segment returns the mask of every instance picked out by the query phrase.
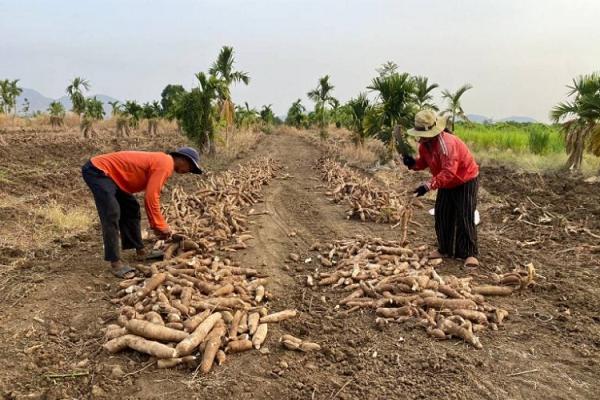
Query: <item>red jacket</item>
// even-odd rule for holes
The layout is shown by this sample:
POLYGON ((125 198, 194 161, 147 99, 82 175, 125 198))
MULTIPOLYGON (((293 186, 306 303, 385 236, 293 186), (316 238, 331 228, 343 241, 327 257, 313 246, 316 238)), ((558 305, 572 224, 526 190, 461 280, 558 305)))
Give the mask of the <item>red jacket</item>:
POLYGON ((443 189, 450 189, 461 185, 477 177, 479 173, 479 168, 467 146, 455 135, 443 132, 433 140, 419 145, 419 157, 416 161, 416 164, 410 169, 417 170, 423 170, 428 168, 433 176, 428 184, 430 190, 443 189))
POLYGON ((166 153, 156 152, 123 151, 96 156, 91 159, 92 165, 101 170, 116 183, 119 188, 129 194, 145 191, 145 207, 149 222, 152 228, 165 232, 171 230, 162 214, 160 204, 160 193, 163 186, 174 171, 174 162, 172 157, 166 153))

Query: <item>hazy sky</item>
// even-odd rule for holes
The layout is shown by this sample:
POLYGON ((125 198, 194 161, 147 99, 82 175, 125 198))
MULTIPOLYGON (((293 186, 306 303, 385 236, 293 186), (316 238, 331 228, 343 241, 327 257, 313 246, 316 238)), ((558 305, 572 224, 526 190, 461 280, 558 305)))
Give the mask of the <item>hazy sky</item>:
POLYGON ((549 109, 565 97, 565 87, 574 76, 600 70, 600 0, 464 0, 395 0, 321 0, 299 1, 284 0, 156 1, 145 0, 63 1, 0 0, 0 78, 20 78, 23 86, 35 89, 50 97, 62 96, 70 78, 80 75, 92 81, 92 91, 123 99, 146 101, 159 98, 161 90, 167 83, 180 83, 189 88, 195 84, 194 73, 208 69, 222 45, 234 45, 238 69, 249 72, 252 80, 248 87, 237 86, 233 92, 235 102, 247 101, 253 106, 272 103, 277 114, 285 114, 291 102, 300 97, 307 106, 306 92, 315 87, 319 76, 330 73, 335 96, 344 101, 364 90, 376 73, 374 69, 387 60, 395 61, 403 72, 425 75, 442 87, 453 90, 467 81, 475 87, 463 97, 464 111, 499 118, 511 115, 527 115, 546 122, 549 109))

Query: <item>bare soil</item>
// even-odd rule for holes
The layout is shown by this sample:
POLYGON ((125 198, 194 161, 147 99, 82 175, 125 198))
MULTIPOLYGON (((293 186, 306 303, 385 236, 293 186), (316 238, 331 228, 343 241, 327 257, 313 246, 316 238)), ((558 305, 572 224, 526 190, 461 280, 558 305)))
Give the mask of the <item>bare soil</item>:
MULTIPOLYGON (((117 282, 102 260, 99 228, 97 222, 86 231, 46 241, 40 246, 23 236, 13 241, 14 232, 45 221, 33 220, 28 210, 52 199, 64 205, 83 207, 95 214, 90 195, 80 177, 79 167, 94 153, 129 148, 161 150, 175 147, 182 139, 174 135, 146 141, 139 139, 82 141, 70 133, 19 132, 6 136, 9 145, 0 149, 0 201, 0 217, 0 305, 0 395, 8 399, 116 399, 239 399, 395 399, 457 398, 463 399, 600 399, 600 252, 600 193, 597 187, 567 176, 524 174, 503 167, 483 166, 482 174, 480 242, 482 267, 475 273, 489 275, 533 262, 538 272, 538 284, 534 289, 495 301, 510 311, 509 319, 499 331, 482 333, 483 350, 476 350, 460 341, 434 341, 416 326, 392 324, 376 327, 373 312, 357 312, 341 317, 334 308, 340 295, 327 288, 310 289, 305 286, 305 276, 316 264, 302 262, 317 255, 309 250, 313 243, 348 238, 358 234, 396 239, 400 233, 383 224, 364 223, 345 219, 344 207, 330 202, 315 165, 322 149, 303 136, 280 133, 266 136, 247 158, 269 154, 284 166, 278 178, 265 188, 264 201, 253 208, 269 213, 252 217, 252 232, 256 239, 249 249, 236 253, 234 259, 268 273, 275 296, 270 309, 298 308, 301 316, 274 326, 267 338, 265 354, 253 351, 230 357, 225 365, 202 377, 187 369, 157 370, 146 356, 130 352, 110 356, 101 350, 103 324, 114 317, 115 307, 109 303, 111 287, 117 282), (322 344, 322 352, 300 353, 282 349, 276 341, 284 332, 322 344), (301 254, 301 262, 293 263, 287 256, 292 252, 301 254)), ((433 204, 433 197, 424 200, 425 208, 416 210, 410 238, 411 245, 435 244, 432 218, 426 212, 433 204)), ((398 169, 376 171, 375 178, 401 191, 412 187, 427 175, 398 169)), ((442 268, 462 277, 468 275, 459 262, 448 260, 442 268)), ((193 187, 191 180, 180 177, 169 183, 193 187)), ((235 162, 221 161, 212 168, 225 168, 235 162)))

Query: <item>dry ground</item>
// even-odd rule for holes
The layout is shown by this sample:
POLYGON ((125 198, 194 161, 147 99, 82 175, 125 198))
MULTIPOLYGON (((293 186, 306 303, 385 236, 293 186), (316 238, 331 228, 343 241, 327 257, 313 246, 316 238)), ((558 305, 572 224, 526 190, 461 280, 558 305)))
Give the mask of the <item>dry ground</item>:
MULTIPOLYGON (((314 167, 322 149, 304 135, 280 132, 263 137, 259 144, 240 158, 269 155, 282 163, 281 176, 265 188, 264 201, 254 208, 270 213, 252 218, 253 246, 234 255, 246 266, 259 268, 271 276, 271 287, 276 297, 271 309, 298 308, 302 316, 278 325, 267 337, 268 354, 249 352, 234 357, 207 376, 199 376, 188 370, 156 370, 143 355, 128 353, 111 356, 101 351, 103 323, 114 317, 114 306, 109 303, 109 289, 116 282, 102 261, 99 228, 91 199, 80 177, 79 168, 93 153, 129 148, 161 150, 175 147, 183 140, 174 134, 147 141, 143 139, 78 141, 76 134, 33 131, 6 134, 10 146, 0 147, 0 345, 0 394, 7 398, 48 399, 87 398, 128 399, 205 398, 226 399, 319 399, 446 398, 469 399, 590 399, 600 398, 600 288, 600 194, 597 187, 564 177, 525 174, 499 167, 483 167, 482 178, 480 239, 482 254, 481 274, 489 274, 531 262, 537 267, 539 285, 533 290, 497 301, 512 312, 506 324, 497 332, 486 332, 480 337, 485 349, 478 351, 456 340, 439 342, 427 337, 421 329, 403 325, 376 326, 372 313, 356 313, 340 318, 334 307, 340 295, 327 289, 310 290, 304 286, 304 276, 314 265, 288 261, 290 251, 309 258, 311 244, 363 234, 394 239, 399 235, 387 225, 346 221, 343 207, 330 202, 325 195, 326 189, 314 167), (306 354, 284 351, 276 341, 285 331, 322 344, 323 352, 306 354), (288 369, 278 365, 286 360, 288 369), (114 371, 118 365, 125 375, 114 371)), ((414 186, 424 175, 384 169, 374 173, 379 180, 401 190, 414 186)), ((411 244, 433 244, 432 220, 425 210, 416 211, 411 244)), ((442 267, 458 275, 468 275, 457 262, 448 261, 442 267)), ((238 162, 225 160, 213 165, 216 170, 238 162)), ((168 184, 191 185, 188 179, 178 178, 168 184)))

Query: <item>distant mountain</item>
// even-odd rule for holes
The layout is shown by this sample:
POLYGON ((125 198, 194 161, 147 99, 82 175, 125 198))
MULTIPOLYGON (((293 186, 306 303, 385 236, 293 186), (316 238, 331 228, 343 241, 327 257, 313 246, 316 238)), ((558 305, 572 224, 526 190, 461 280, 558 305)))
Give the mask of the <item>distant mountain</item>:
POLYGON ((494 119, 483 115, 473 114, 467 114, 467 118, 472 122, 479 123, 489 122, 493 123, 502 122, 506 122, 529 123, 534 123, 538 121, 530 117, 524 116, 512 116, 504 118, 498 120, 494 120, 494 119))
POLYGON ((534 123, 538 121, 530 117, 524 116, 509 116, 498 121, 501 122, 509 122, 528 123, 534 123))
POLYGON ((467 114, 467 118, 472 122, 479 123, 483 123, 487 121, 492 120, 490 118, 482 115, 474 114, 467 114))
MULTIPOLYGON (((33 89, 23 88, 23 93, 17 98, 17 109, 19 113, 22 113, 25 98, 27 98, 30 104, 29 114, 39 111, 42 112, 46 112, 51 102, 57 100, 64 105, 66 110, 70 110, 72 106, 71 100, 68 96, 64 96, 58 99, 54 99, 46 97, 40 93, 33 89)), ((86 95, 86 97, 94 97, 103 102, 103 108, 107 117, 111 115, 111 106, 107 103, 110 101, 117 101, 113 97, 101 94, 95 95, 86 95)))

